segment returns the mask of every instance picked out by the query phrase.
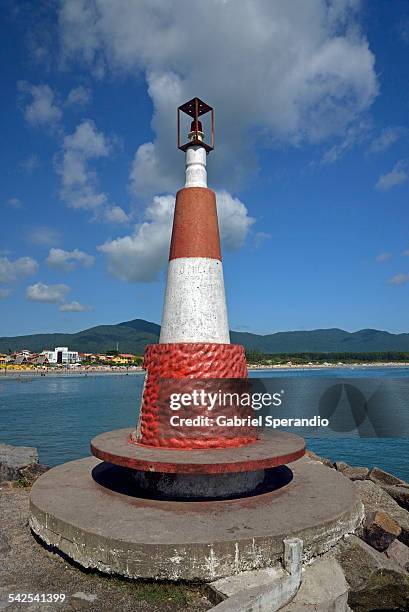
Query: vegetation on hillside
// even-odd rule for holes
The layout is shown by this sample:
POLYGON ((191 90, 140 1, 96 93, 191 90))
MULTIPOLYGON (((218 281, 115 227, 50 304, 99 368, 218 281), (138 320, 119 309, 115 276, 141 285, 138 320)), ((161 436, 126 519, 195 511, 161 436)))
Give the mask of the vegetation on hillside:
POLYGON ((333 352, 315 353, 311 352, 307 353, 290 353, 268 354, 263 353, 255 349, 247 349, 246 354, 247 362, 252 365, 283 365, 289 363, 296 365, 323 364, 324 363, 336 364, 367 363, 383 363, 388 362, 409 363, 409 352, 347 352, 339 353, 333 352))
MULTIPOLYGON (((317 329, 319 330, 279 332, 273 334, 263 335, 231 331, 231 343, 244 345, 246 349, 254 349, 265 355, 323 354, 332 353, 331 359, 335 359, 335 354, 339 354, 339 361, 343 359, 342 355, 353 353, 394 353, 409 352, 409 334, 393 334, 384 331, 369 329, 351 333, 340 329, 317 329)), ((71 334, 39 334, 24 336, 0 338, 0 353, 4 353, 26 349, 35 352, 40 352, 45 349, 52 349, 57 346, 67 346, 72 350, 88 353, 103 353, 117 349, 123 353, 143 354, 146 345, 157 343, 159 338, 160 325, 139 319, 114 325, 102 325, 71 334)))

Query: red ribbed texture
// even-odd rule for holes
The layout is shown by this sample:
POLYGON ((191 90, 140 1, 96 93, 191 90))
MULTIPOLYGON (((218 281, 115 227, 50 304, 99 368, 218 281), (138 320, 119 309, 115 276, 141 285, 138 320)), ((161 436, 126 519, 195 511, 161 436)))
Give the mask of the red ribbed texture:
MULTIPOLYGON (((169 417, 172 413, 169 408, 169 404, 164 404, 160 389, 160 380, 191 379, 193 389, 203 384, 195 385, 194 380, 209 379, 206 390, 216 390, 215 383, 211 379, 242 379, 245 386, 248 375, 244 349, 241 345, 206 343, 171 343, 150 345, 145 348, 144 367, 147 371, 138 430, 138 443, 149 446, 185 449, 198 449, 235 447, 254 442, 258 438, 255 428, 230 428, 213 426, 212 428, 186 428, 178 430, 169 427, 169 417)), ((234 406, 216 406, 210 415, 214 418, 219 414, 230 417, 236 414, 249 414, 248 408, 242 413, 234 406)), ((193 406, 191 409, 184 409, 183 415, 193 417, 199 414, 210 414, 193 406)), ((237 382, 225 381, 224 390, 237 390, 237 382)), ((188 390, 190 381, 184 381, 184 389, 188 390)))

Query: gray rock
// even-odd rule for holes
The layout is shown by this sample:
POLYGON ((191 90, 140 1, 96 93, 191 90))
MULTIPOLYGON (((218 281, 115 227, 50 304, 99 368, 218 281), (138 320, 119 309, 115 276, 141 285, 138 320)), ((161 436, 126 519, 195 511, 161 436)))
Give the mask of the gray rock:
POLYGON ((26 486, 30 486, 34 483, 37 478, 50 469, 47 465, 35 463, 20 469, 18 479, 26 486))
POLYGON ((397 504, 398 503, 379 486, 370 480, 363 481, 355 481, 354 484, 358 492, 364 506, 366 518, 372 513, 378 511, 383 511, 398 523, 402 530, 399 539, 406 544, 409 544, 409 513, 397 504))
POLYGON ((33 447, 15 446, 4 444, 0 444, 0 482, 19 479, 19 470, 29 465, 38 463, 38 454, 37 449, 33 447))
POLYGON ((377 512, 367 514, 363 528, 363 539, 372 547, 379 551, 385 551, 400 534, 402 530, 398 523, 383 511, 375 511, 377 512))
POLYGON ((352 535, 346 537, 328 554, 336 559, 342 568, 349 586, 348 605, 356 612, 367 612, 375 610, 409 610, 409 575, 402 570, 400 566, 383 554, 375 550, 356 536, 352 535))
POLYGON ((396 539, 389 547, 385 552, 386 558, 390 559, 399 565, 403 569, 409 572, 409 547, 396 539))
POLYGON ((345 462, 341 461, 335 463, 335 468, 340 472, 351 480, 364 480, 368 477, 369 469, 365 467, 355 466, 351 466, 345 462))
POLYGON ((381 487, 402 507, 409 511, 409 484, 393 475, 379 468, 375 467, 370 470, 367 478, 381 487))
POLYGON ((368 479, 371 480, 377 484, 394 485, 404 485, 409 486, 406 482, 391 474, 377 467, 373 467, 370 471, 368 475, 368 479))
POLYGON ((312 451, 307 449, 305 455, 314 461, 317 461, 327 466, 327 467, 334 468, 334 464, 330 459, 318 456, 317 454, 312 451))
POLYGON ((325 612, 347 612, 349 609, 347 601, 348 599, 348 585, 341 567, 335 558, 328 557, 328 554, 324 556, 305 569, 301 586, 299 590, 292 601, 281 609, 281 612, 300 612, 304 611, 325 612))
POLYGON ((401 507, 408 511, 409 511, 409 487, 405 486, 397 485, 387 485, 383 484, 383 485, 379 483, 383 490, 387 492, 401 507))

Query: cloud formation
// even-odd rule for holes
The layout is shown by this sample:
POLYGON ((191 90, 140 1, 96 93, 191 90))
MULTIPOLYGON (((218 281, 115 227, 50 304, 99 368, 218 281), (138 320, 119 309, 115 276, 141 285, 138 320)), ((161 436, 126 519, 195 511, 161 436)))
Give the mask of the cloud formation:
POLYGON ((65 105, 68 106, 84 106, 90 103, 92 98, 92 94, 90 89, 80 85, 80 86, 72 89, 69 93, 66 100, 65 105))
POLYGON ((65 136, 63 144, 62 158, 57 165, 57 169, 62 178, 61 198, 71 207, 79 209, 94 210, 107 202, 106 194, 98 191, 96 184, 96 173, 88 167, 88 161, 109 156, 110 145, 103 133, 98 131, 93 121, 85 120, 77 126, 73 134, 65 136))
POLYGON ((388 284, 396 286, 402 285, 408 282, 409 280, 409 274, 405 274, 401 273, 394 276, 388 280, 388 284))
POLYGON ((39 246, 51 246, 56 244, 60 242, 61 237, 59 231, 55 229, 48 226, 35 226, 30 228, 27 232, 26 237, 27 242, 39 246))
POLYGON ((92 256, 80 250, 76 249, 72 251, 67 251, 57 248, 51 248, 48 256, 46 259, 46 263, 51 267, 64 272, 69 272, 73 270, 78 266, 81 266, 89 268, 93 265, 95 258, 92 256))
POLYGON ((108 241, 99 247, 100 251, 106 255, 108 260, 108 269, 111 274, 121 280, 131 282, 147 282, 156 280, 160 271, 166 263, 169 248, 175 197, 170 195, 154 197, 153 202, 146 208, 144 222, 135 226, 134 234, 108 241))
POLYGON ((406 160, 399 160, 395 165, 392 170, 388 173, 381 175, 378 180, 375 187, 381 191, 387 191, 407 181, 409 177, 408 168, 408 164, 406 160))
POLYGON ((49 285, 41 283, 37 283, 26 288, 26 298, 31 301, 46 303, 55 303, 62 302, 64 299, 66 294, 70 291, 70 287, 64 284, 59 284, 49 285))
POLYGON ((92 307, 85 305, 84 305, 77 301, 72 301, 72 302, 61 304, 58 309, 62 312, 81 312, 92 311, 93 309, 92 307))
POLYGON ((112 207, 107 207, 104 212, 104 220, 109 223, 118 224, 122 224, 129 223, 130 217, 121 207, 117 205, 113 205, 112 207))
POLYGON ((155 139, 141 145, 136 152, 132 169, 133 188, 138 197, 175 191, 180 182, 180 161, 175 150, 175 107, 196 95, 203 98, 216 108, 216 145, 219 152, 212 163, 212 183, 231 189, 256 168, 256 149, 259 143, 266 147, 279 142, 294 144, 320 141, 331 136, 342 135, 370 106, 378 91, 373 55, 359 27, 359 4, 358 0, 272 2, 268 0, 253 0, 249 2, 233 2, 229 0, 190 1, 188 11, 184 3, 166 0, 140 3, 127 0, 96 0, 92 3, 81 0, 64 0, 61 5, 59 20, 64 60, 74 59, 87 64, 101 79, 108 70, 115 74, 145 74, 154 109, 152 123, 155 139))
POLYGON ((0 299, 5 299, 10 295, 11 291, 10 289, 6 288, 0 288, 0 299))
POLYGON ((107 194, 98 188, 97 172, 91 167, 90 162, 108 157, 113 147, 112 140, 99 131, 92 120, 86 119, 77 126, 73 133, 64 137, 62 149, 56 161, 56 169, 61 178, 62 183, 60 194, 63 201, 72 208, 77 209, 87 210, 93 213, 93 219, 117 224, 128 222, 129 218, 126 212, 120 207, 115 204, 110 204, 107 194))
POLYGON ((29 124, 36 127, 49 126, 55 126, 61 120, 62 113, 55 99, 55 95, 52 89, 47 85, 34 85, 24 81, 19 81, 17 84, 21 103, 26 103, 24 110, 24 117, 29 124))
POLYGON ((387 252, 382 252, 384 253, 380 253, 376 258, 376 261, 380 263, 384 262, 388 260, 392 257, 391 253, 387 252))
MULTIPOLYGON (((112 275, 124 281, 131 282, 149 282, 157 279, 160 272, 164 267, 168 258, 175 199, 171 194, 164 196, 155 196, 145 212, 145 221, 135 226, 134 234, 111 240, 100 246, 99 250, 107 256, 108 262, 108 269, 112 275)), ((216 194, 220 232, 222 243, 227 248, 233 250, 241 247, 254 221, 248 214, 247 207, 239 200, 225 191, 216 194)))
POLYGON ((366 120, 362 120, 346 128, 344 137, 337 143, 325 152, 321 160, 321 164, 331 164, 336 162, 343 157, 345 153, 357 145, 361 144, 368 136, 370 125, 366 120))
POLYGON ((406 132, 405 128, 401 127, 388 127, 383 129, 379 135, 373 139, 367 150, 367 153, 374 154, 383 152, 389 148, 403 136, 406 132))
POLYGON ((0 282, 5 283, 11 282, 37 273, 38 269, 38 263, 31 257, 22 257, 11 261, 8 257, 0 257, 0 282))
POLYGON ((10 207, 17 210, 19 209, 23 209, 24 207, 20 199, 16 197, 12 197, 7 200, 6 204, 10 207))
POLYGON ((20 167, 26 172, 30 175, 40 164, 40 162, 38 156, 39 155, 33 154, 27 158, 20 163, 20 167))

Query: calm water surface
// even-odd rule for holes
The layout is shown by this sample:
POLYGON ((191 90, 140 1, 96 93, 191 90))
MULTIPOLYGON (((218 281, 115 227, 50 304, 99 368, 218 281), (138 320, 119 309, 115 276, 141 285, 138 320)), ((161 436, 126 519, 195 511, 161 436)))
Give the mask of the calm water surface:
MULTIPOLYGON (((13 379, 5 377, 0 379, 0 442, 18 445, 34 446, 38 448, 41 462, 50 465, 54 465, 89 455, 89 440, 100 432, 123 427, 131 427, 136 423, 144 377, 142 373, 124 375, 79 375, 32 377, 13 379)), ((333 460, 344 460, 352 464, 370 466, 377 465, 409 481, 409 439, 312 439, 307 442, 310 449, 333 460)), ((409 368, 333 368, 320 370, 256 371, 250 374, 257 377, 292 376, 386 377, 391 378, 409 377, 409 368)))

